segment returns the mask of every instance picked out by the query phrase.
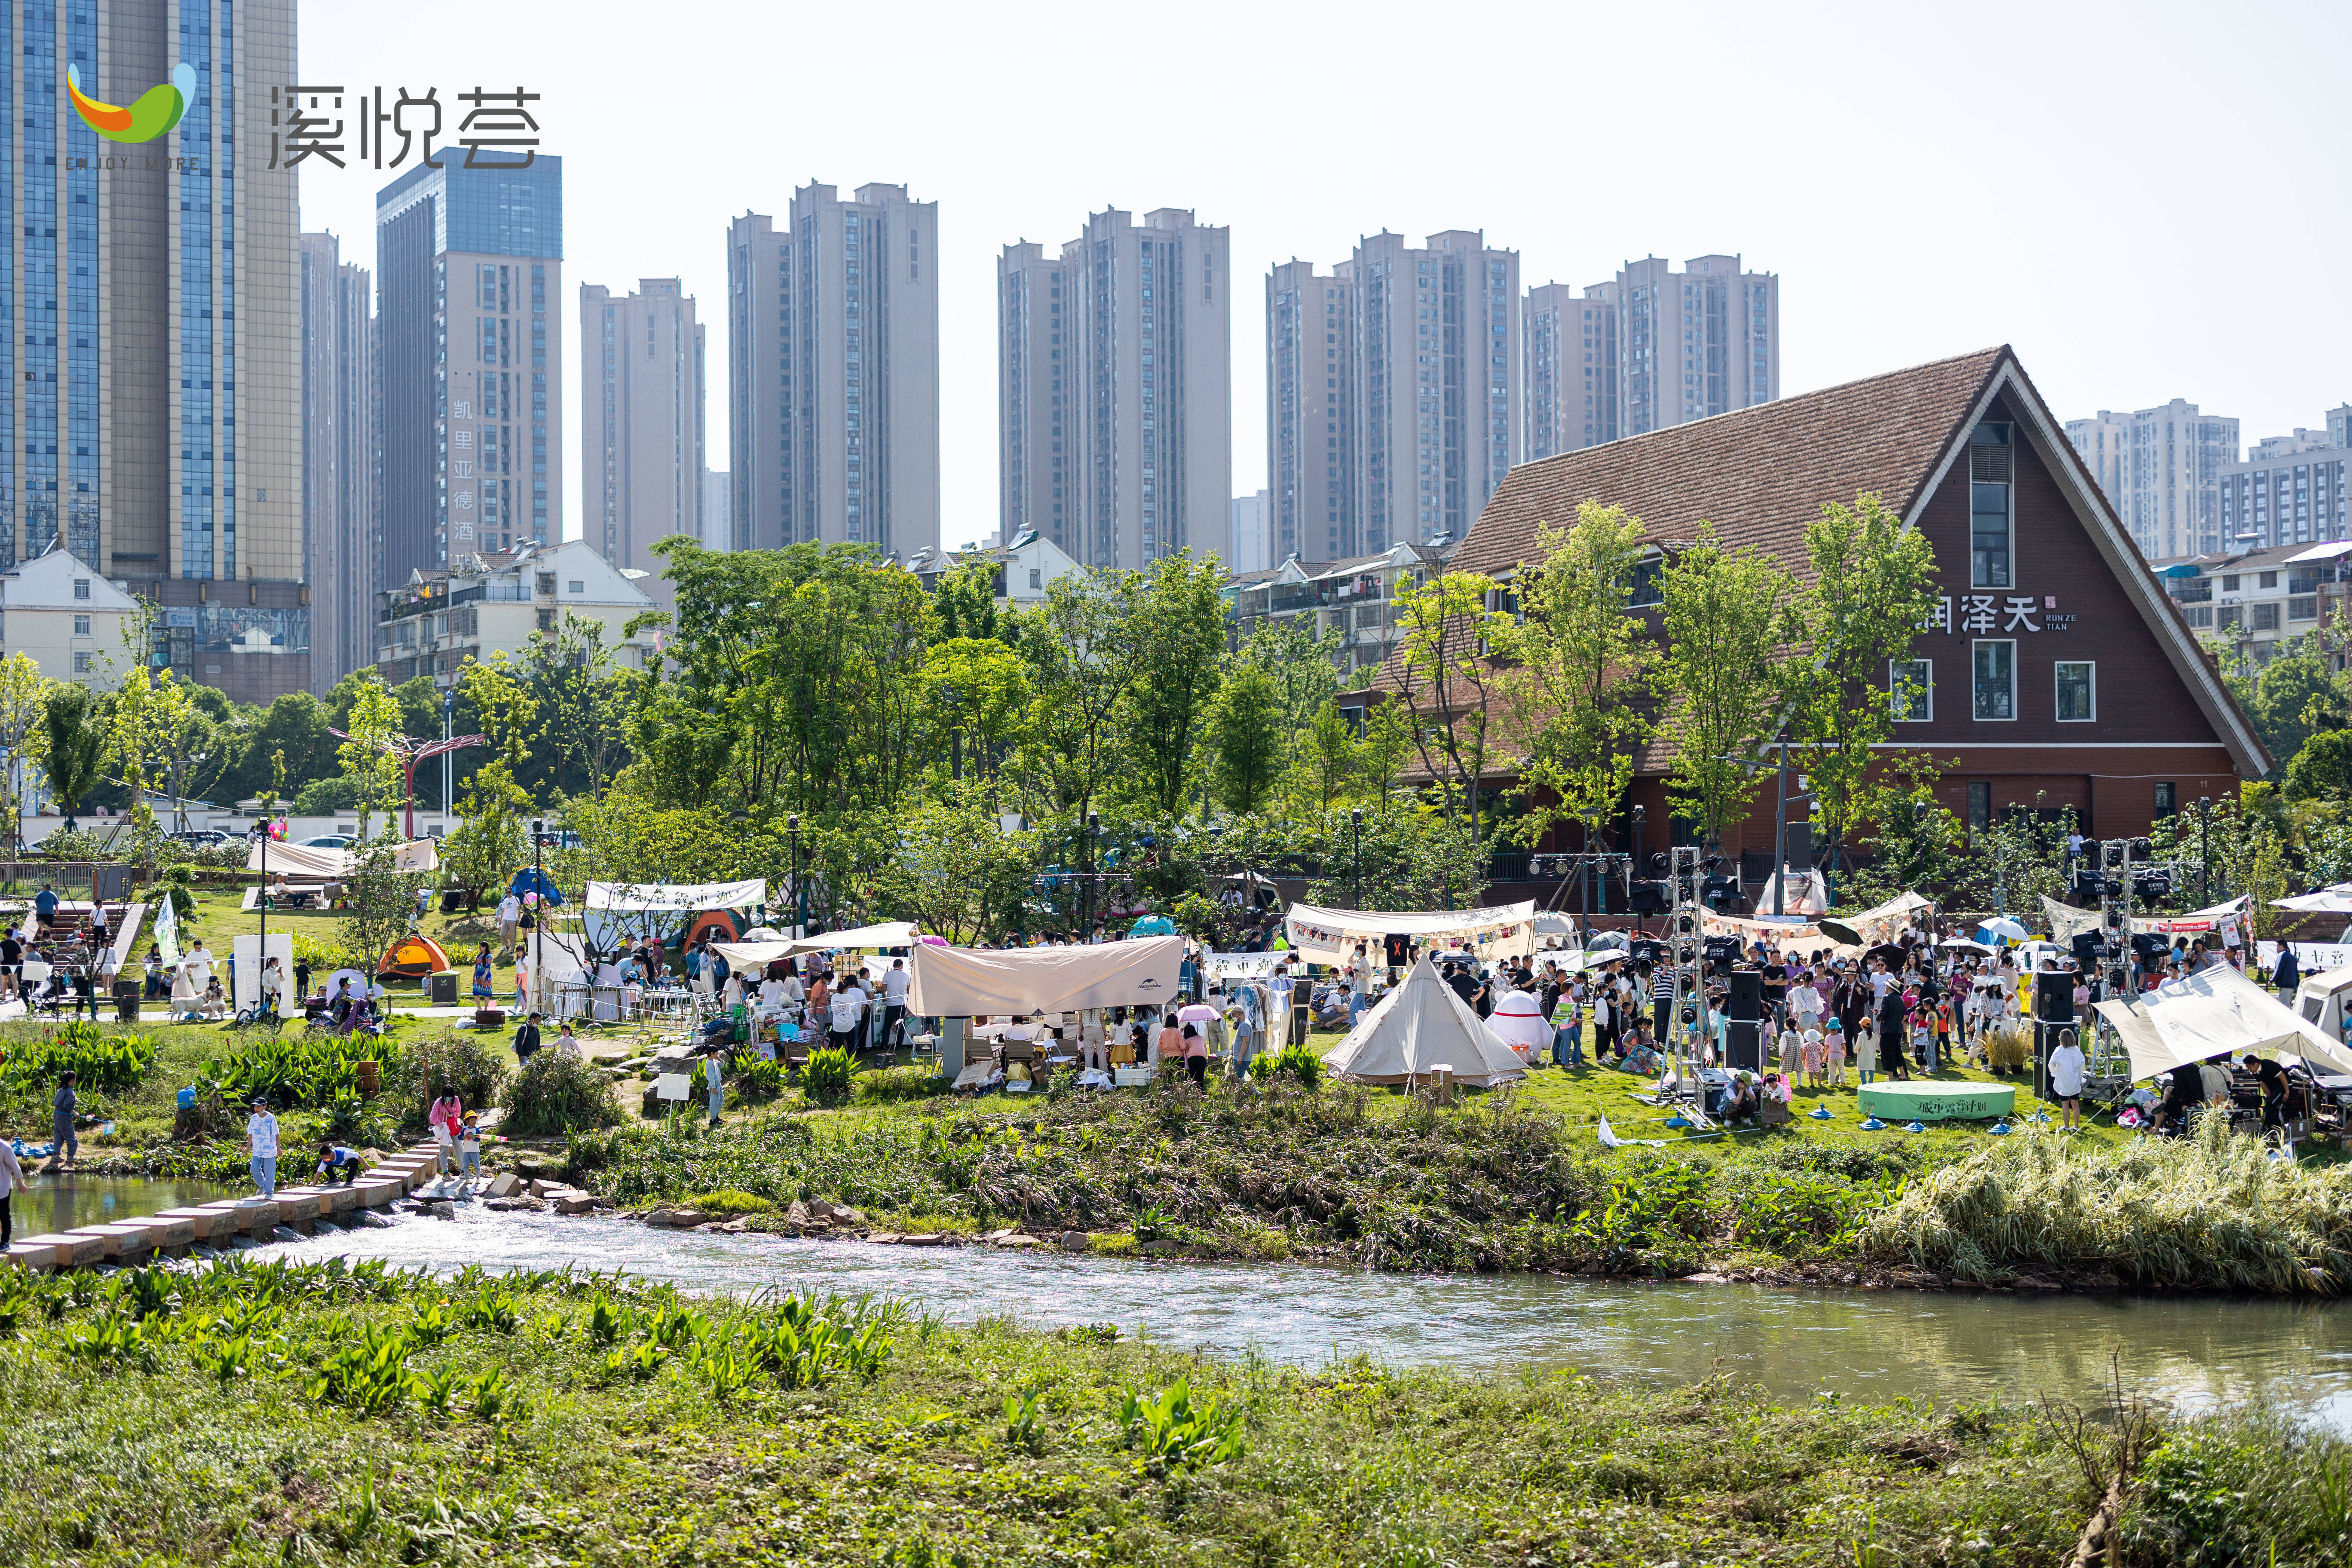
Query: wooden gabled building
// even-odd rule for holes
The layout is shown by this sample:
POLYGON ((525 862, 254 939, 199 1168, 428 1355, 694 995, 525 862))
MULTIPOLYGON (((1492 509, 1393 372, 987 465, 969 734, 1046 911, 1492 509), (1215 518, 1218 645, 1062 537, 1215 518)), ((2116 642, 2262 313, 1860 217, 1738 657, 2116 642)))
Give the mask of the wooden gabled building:
MULTIPOLYGON (((2003 345, 1522 465, 1507 474, 1451 564, 1503 582, 1537 552, 1539 524, 1570 525, 1583 501, 1624 506, 1656 541, 1689 540, 1706 521, 1727 542, 1763 549, 1802 575, 1805 529, 1824 503, 1874 491, 1932 542, 1940 580, 1936 616, 1910 647, 1911 678, 1927 695, 1895 730, 1894 750, 1922 750, 1945 763, 1938 797, 1973 826, 2013 811, 2071 808, 2092 837, 2134 836, 2204 795, 2219 799, 2273 765, 2257 735, 2010 348, 2003 345)), ((1644 755, 1631 802, 1645 805, 1652 848, 1664 839, 1667 753, 1660 743, 1644 755)), ((1769 851, 1774 811, 1770 793, 1725 848, 1769 851)))

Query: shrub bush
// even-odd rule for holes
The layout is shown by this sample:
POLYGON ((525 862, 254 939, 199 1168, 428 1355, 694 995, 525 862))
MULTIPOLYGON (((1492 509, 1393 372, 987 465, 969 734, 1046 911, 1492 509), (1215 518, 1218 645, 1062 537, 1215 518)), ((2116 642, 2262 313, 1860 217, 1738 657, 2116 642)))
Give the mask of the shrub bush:
POLYGON ((261 1097, 278 1109, 325 1109, 341 1093, 358 1094, 357 1063, 374 1058, 382 1065, 396 1051, 389 1041, 353 1037, 291 1036, 251 1036, 242 1039, 213 1075, 221 1093, 231 1105, 243 1105, 261 1097))
POLYGON ((854 1081, 855 1099, 862 1104, 877 1104, 926 1099, 950 1092, 953 1080, 929 1068, 910 1067, 883 1069, 858 1075, 854 1081))
POLYGON ((509 1076, 503 1047, 478 1036, 453 1031, 407 1043, 384 1065, 388 1112, 399 1130, 421 1129, 432 1100, 452 1089, 468 1109, 497 1105, 509 1076))
POLYGON ((734 1188, 695 1194, 683 1200, 682 1205, 706 1214, 745 1215, 772 1213, 778 1207, 772 1200, 734 1188))
POLYGON ((818 1048, 810 1055, 803 1070, 803 1092, 812 1102, 822 1105, 836 1105, 850 1097, 855 1058, 845 1048, 826 1047, 818 1048))
POLYGON ((1310 1090, 1318 1087, 1325 1069, 1320 1055, 1303 1045, 1291 1045, 1276 1053, 1255 1057, 1249 1065, 1252 1078, 1270 1080, 1278 1077, 1289 1078, 1310 1090))
POLYGON ((77 1020, 57 1028, 47 1029, 30 1040, 8 1043, 0 1068, 0 1083, 12 1092, 55 1087, 58 1077, 68 1069, 76 1073, 79 1086, 85 1090, 119 1091, 135 1088, 152 1066, 159 1047, 153 1039, 135 1034, 104 1036, 95 1025, 77 1020))
POLYGON ((611 1127, 622 1121, 622 1112, 612 1084, 600 1070, 568 1054, 550 1049, 536 1053, 515 1077, 507 1098, 507 1116, 500 1129, 522 1136, 552 1136, 611 1127))
POLYGON ((782 1091, 783 1085, 783 1066, 780 1060, 745 1053, 737 1058, 731 1069, 730 1085, 743 1100, 772 1099, 782 1091))

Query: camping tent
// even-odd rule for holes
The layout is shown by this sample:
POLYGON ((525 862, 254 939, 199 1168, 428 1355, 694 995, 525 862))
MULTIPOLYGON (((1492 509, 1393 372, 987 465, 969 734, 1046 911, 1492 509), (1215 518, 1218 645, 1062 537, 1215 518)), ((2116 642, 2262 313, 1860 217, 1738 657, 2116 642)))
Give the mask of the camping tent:
POLYGON ((1437 1068, 1449 1068, 1461 1083, 1484 1086, 1523 1078, 1525 1068, 1515 1050, 1485 1024, 1451 987, 1439 978, 1425 954, 1399 985, 1391 989, 1344 1039, 1322 1056, 1325 1066, 1337 1076, 1374 1083, 1400 1083, 1424 1079, 1437 1068))
POLYGON ((1535 907, 1532 900, 1507 905, 1461 910, 1391 911, 1337 910, 1300 903, 1291 904, 1284 923, 1292 952, 1306 962, 1336 965, 1346 963, 1355 946, 1366 942, 1377 950, 1387 935, 1411 936, 1425 947, 1441 947, 1456 940, 1473 948, 1481 958, 1509 956, 1532 958, 1535 949, 1535 907))
MULTIPOLYGON (((265 846, 257 841, 249 849, 246 869, 261 872, 266 853, 268 873, 302 880, 331 881, 347 879, 361 857, 357 851, 273 842, 265 846)), ((401 872, 432 871, 439 866, 435 840, 427 838, 399 845, 395 852, 395 868, 401 872)))
POLYGON ((414 931, 390 943, 378 966, 378 972, 415 980, 452 967, 445 950, 432 939, 414 931))
POLYGON ((1184 946, 1182 936, 1134 939, 1092 945, 1001 950, 968 949, 915 943, 910 955, 909 1010, 918 1016, 967 1017, 1171 1003, 1179 993, 1178 972, 1184 946))
POLYGON ((2130 1053, 2134 1078, 2147 1078, 2182 1065, 2222 1056, 2294 1054, 2323 1072, 2352 1074, 2352 1054, 2230 964, 2216 963, 2179 982, 2168 984, 2132 1001, 2120 999, 2097 1003, 2097 1014, 2115 1026, 2130 1053))

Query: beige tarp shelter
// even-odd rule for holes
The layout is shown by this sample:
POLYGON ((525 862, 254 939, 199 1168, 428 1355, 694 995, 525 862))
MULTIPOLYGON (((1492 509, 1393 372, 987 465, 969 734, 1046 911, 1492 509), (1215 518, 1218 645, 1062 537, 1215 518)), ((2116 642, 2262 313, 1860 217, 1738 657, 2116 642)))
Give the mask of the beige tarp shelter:
POLYGON ((732 882, 703 884, 640 883, 591 881, 586 885, 584 905, 587 910, 625 912, 666 911, 692 912, 717 910, 734 910, 764 903, 767 885, 763 879, 755 879, 732 882))
MULTIPOLYGON (((272 876, 284 875, 290 880, 336 881, 348 879, 360 858, 359 851, 272 842, 265 847, 257 841, 249 849, 246 869, 257 872, 265 869, 272 876)), ((439 867, 436 842, 428 838, 401 844, 395 851, 395 869, 404 872, 432 871, 439 867)))
POLYGON ((2321 1071, 2336 1074, 2352 1073, 2352 1053, 2231 965, 2219 963, 2133 1000, 2101 1001, 2095 1007, 2100 1016, 2115 1026, 2130 1055, 2134 1078, 2142 1079, 2183 1065, 2222 1056, 2294 1054, 2321 1071))
POLYGON ((1525 1067, 1515 1050, 1490 1029, 1451 987, 1439 978, 1427 956, 1422 957, 1400 984, 1389 990, 1339 1044, 1323 1054, 1325 1067, 1339 1077, 1377 1084, 1422 1080, 1440 1067, 1451 1068, 1458 1082, 1481 1087, 1524 1078, 1525 1067))
POLYGON ((965 949, 916 942, 910 952, 909 1009, 919 1016, 965 1017, 1171 1004, 1179 993, 1178 973, 1186 941, 1180 935, 1082 945, 1005 950, 965 949))
POLYGON ((1339 910, 1293 902, 1286 915, 1285 927, 1291 952, 1302 961, 1330 965, 1345 964, 1360 943, 1368 944, 1377 954, 1386 935, 1407 936, 1424 947, 1441 947, 1458 939, 1483 959, 1510 956, 1531 958, 1535 951, 1535 905, 1531 900, 1511 904, 1463 910, 1387 911, 1339 910))

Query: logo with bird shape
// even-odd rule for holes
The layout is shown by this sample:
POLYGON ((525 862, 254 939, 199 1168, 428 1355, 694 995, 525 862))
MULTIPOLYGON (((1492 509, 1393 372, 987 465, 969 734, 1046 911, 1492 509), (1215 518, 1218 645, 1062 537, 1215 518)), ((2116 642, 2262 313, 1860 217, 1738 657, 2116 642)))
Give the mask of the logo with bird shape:
POLYGON ((118 106, 91 100, 79 88, 76 68, 69 65, 67 75, 69 97, 79 115, 98 135, 117 142, 132 143, 149 142, 166 134, 178 124, 196 93, 196 74, 192 65, 184 61, 177 66, 169 81, 148 89, 129 106, 118 106))

